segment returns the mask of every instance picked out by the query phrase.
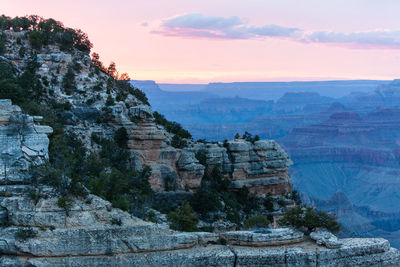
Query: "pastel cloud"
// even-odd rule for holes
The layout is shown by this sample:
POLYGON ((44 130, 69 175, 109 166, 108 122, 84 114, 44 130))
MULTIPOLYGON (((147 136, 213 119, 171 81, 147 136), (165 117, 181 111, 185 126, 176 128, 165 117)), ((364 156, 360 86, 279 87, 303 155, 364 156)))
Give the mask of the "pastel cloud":
POLYGON ((158 29, 152 31, 152 33, 167 36, 194 38, 219 39, 252 39, 275 38, 285 38, 293 41, 305 43, 318 43, 360 49, 400 49, 400 31, 396 30, 380 30, 360 32, 347 33, 328 31, 304 31, 296 27, 289 27, 272 24, 260 26, 254 26, 236 16, 227 17, 207 16, 197 13, 192 14, 186 14, 173 17, 162 21, 158 29))
POLYGON ((161 23, 161 27, 157 30, 152 31, 152 33, 161 34, 167 36, 175 36, 195 38, 233 39, 252 39, 264 37, 290 37, 300 30, 296 28, 290 28, 276 25, 252 26, 248 26, 247 23, 236 16, 228 17, 205 16, 201 14, 185 14, 165 20, 161 23))
POLYGON ((381 48, 396 49, 400 49, 400 31, 396 30, 388 31, 390 30, 378 30, 374 31, 370 31, 349 33, 345 33, 325 31, 319 31, 313 32, 307 35, 302 41, 313 43, 326 43, 336 45, 340 45, 353 48, 381 48))

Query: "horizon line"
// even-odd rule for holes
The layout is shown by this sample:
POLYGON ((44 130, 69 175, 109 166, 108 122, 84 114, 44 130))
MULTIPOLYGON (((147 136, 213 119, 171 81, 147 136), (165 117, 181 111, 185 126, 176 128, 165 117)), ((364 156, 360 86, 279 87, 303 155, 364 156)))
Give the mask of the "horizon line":
POLYGON ((327 79, 317 80, 319 79, 313 80, 276 80, 254 81, 250 80, 246 81, 229 81, 231 82, 219 81, 202 83, 196 82, 166 82, 149 79, 133 79, 130 81, 151 82, 155 82, 156 84, 173 85, 199 85, 220 84, 243 83, 297 83, 320 82, 330 82, 353 81, 386 81, 384 82, 396 80, 396 78, 390 79, 372 79, 362 78, 348 79, 344 78, 342 79, 338 78, 340 79, 327 79))

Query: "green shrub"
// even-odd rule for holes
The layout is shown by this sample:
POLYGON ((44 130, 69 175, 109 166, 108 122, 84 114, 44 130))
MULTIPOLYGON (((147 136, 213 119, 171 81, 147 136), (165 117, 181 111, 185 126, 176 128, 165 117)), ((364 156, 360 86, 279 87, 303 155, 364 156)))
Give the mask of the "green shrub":
POLYGON ((292 226, 299 229, 304 228, 307 230, 306 233, 309 233, 317 228, 324 228, 335 233, 341 230, 341 226, 336 220, 326 213, 322 211, 318 211, 310 207, 297 206, 292 208, 287 211, 285 215, 279 222, 282 225, 287 225, 292 226))
POLYGON ((95 103, 96 99, 93 97, 92 97, 90 98, 86 101, 87 106, 88 105, 93 105, 91 104, 95 103))
POLYGON ((121 148, 127 148, 127 146, 129 138, 128 133, 125 127, 120 127, 114 134, 114 140, 117 145, 121 148))
POLYGON ((58 199, 57 204, 60 208, 64 209, 68 216, 68 214, 72 206, 73 201, 70 197, 66 196, 63 196, 58 199))
POLYGON ((153 115, 156 123, 163 126, 167 131, 176 135, 179 137, 188 139, 192 137, 190 133, 186 130, 182 128, 182 126, 178 123, 169 121, 161 114, 157 112, 154 112, 153 115))
POLYGON ((150 103, 149 103, 147 98, 144 92, 137 88, 133 88, 130 86, 128 90, 130 94, 132 94, 134 96, 144 104, 146 105, 150 105, 150 103))
POLYGON ((246 219, 244 223, 244 227, 245 229, 264 228, 268 228, 270 221, 269 221, 267 216, 259 214, 260 215, 254 215, 246 219))
POLYGON ((214 166, 210 173, 207 169, 203 178, 206 183, 208 182, 214 188, 218 191, 221 192, 226 192, 230 183, 230 179, 225 178, 221 171, 219 166, 214 166))
POLYGON ((82 69, 82 67, 80 63, 74 60, 72 64, 72 66, 73 70, 77 73, 80 73, 82 69))
POLYGON ((270 212, 274 211, 274 201, 270 194, 267 194, 265 198, 264 197, 264 201, 263 204, 266 210, 270 212))
POLYGON ((229 146, 228 141, 226 138, 223 142, 223 148, 224 146, 227 150, 229 146))
POLYGON ((115 104, 114 101, 113 97, 110 95, 109 94, 105 103, 106 106, 113 106, 115 104))
POLYGON ((122 196, 124 197, 119 197, 113 200, 112 199, 112 203, 113 207, 118 208, 125 211, 129 211, 130 209, 130 204, 126 196, 122 196))
POLYGON ((124 101, 126 100, 127 96, 127 94, 125 92, 119 91, 116 96, 116 100, 117 102, 124 101))
POLYGON ((107 123, 112 122, 115 118, 115 117, 113 113, 112 109, 106 106, 102 108, 102 112, 99 118, 98 119, 98 123, 107 123))
POLYGON ((154 223, 157 223, 157 220, 155 212, 152 210, 150 210, 147 214, 147 220, 154 223))
POLYGON ((296 204, 297 205, 301 205, 302 202, 299 194, 297 190, 293 190, 290 195, 290 197, 296 204))
POLYGON ((223 206, 221 201, 224 201, 227 209, 234 209, 238 207, 232 208, 238 200, 233 200, 233 193, 227 191, 230 181, 224 177, 220 171, 219 167, 216 166, 210 171, 206 169, 202 178, 201 186, 195 193, 192 198, 190 202, 194 210, 204 217, 209 213, 214 211, 221 210, 223 206))
POLYGON ((44 40, 42 33, 38 31, 34 31, 29 34, 29 41, 31 45, 34 49, 40 50, 42 48, 44 40))
POLYGON ((217 242, 219 244, 225 246, 228 244, 227 240, 224 238, 219 238, 217 242))
POLYGON ((187 141, 178 135, 174 135, 171 141, 171 146, 172 146, 176 148, 185 148, 187 145, 187 141))
POLYGON ((120 218, 115 218, 114 216, 111 220, 111 224, 114 225, 116 225, 121 226, 122 224, 122 222, 120 218))
POLYGON ((26 48, 23 46, 21 46, 18 52, 19 56, 22 58, 25 56, 26 48))
MULTIPOLYGON (((260 140, 259 136, 257 135, 256 134, 253 138, 252 134, 246 131, 242 137, 242 139, 243 139, 254 144, 256 141, 260 140)), ((235 137, 236 139, 236 136, 235 137)))
POLYGON ((37 235, 37 233, 31 228, 19 228, 15 234, 15 238, 18 240, 25 240, 36 237, 37 235))
POLYGON ((75 74, 72 67, 70 66, 69 66, 66 73, 63 78, 62 83, 62 87, 63 87, 66 94, 69 95, 73 93, 76 89, 75 74))
POLYGON ((203 218, 204 217, 210 212, 216 211, 222 208, 221 200, 220 199, 219 195, 211 186, 203 184, 195 193, 192 198, 190 202, 196 212, 200 214, 203 218))
POLYGON ((34 189, 30 191, 30 195, 29 193, 31 199, 35 205, 37 204, 42 196, 42 194, 38 191, 37 191, 34 189))
POLYGON ((277 202, 279 206, 284 207, 286 206, 286 202, 283 198, 279 198, 277 202))
POLYGON ((103 84, 101 82, 97 83, 94 87, 93 85, 93 90, 96 91, 102 91, 103 87, 103 84))
MULTIPOLYGON (((31 44, 35 49, 40 49, 42 45, 55 44, 59 44, 61 50, 71 49, 73 47, 81 51, 89 53, 92 45, 85 33, 78 29, 67 28, 60 22, 56 21, 53 19, 45 19, 36 15, 31 15, 29 16, 12 18, 4 16, 0 16, 0 30, 13 30, 17 32, 21 30, 33 30, 28 37, 31 44)), ((18 44, 21 42, 20 39, 16 39, 18 44)))
POLYGON ((175 230, 190 232, 196 231, 197 229, 196 225, 198 220, 196 215, 193 211, 189 203, 188 202, 184 202, 179 208, 172 212, 168 213, 167 218, 170 223, 170 227, 175 230))
POLYGON ((6 47, 6 36, 3 32, 1 35, 0 33, 0 55, 4 54, 6 47))
POLYGON ((176 190, 178 185, 177 186, 176 180, 175 178, 169 175, 167 175, 164 179, 164 187, 165 191, 174 191, 176 190))
POLYGON ((207 164, 207 159, 205 151, 199 151, 197 152, 196 152, 195 156, 196 158, 199 162, 201 164, 204 166, 208 165, 207 164))

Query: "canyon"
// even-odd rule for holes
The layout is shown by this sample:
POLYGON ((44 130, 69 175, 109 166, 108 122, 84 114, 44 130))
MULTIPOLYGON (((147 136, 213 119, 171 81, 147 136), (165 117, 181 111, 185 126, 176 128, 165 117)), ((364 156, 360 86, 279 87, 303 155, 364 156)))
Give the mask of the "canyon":
MULTIPOLYGON (((100 67, 95 66, 87 51, 72 47, 63 50, 56 42, 32 48, 29 30, 5 30, 5 46, 0 61, 2 68, 11 70, 8 75, 21 77, 33 69, 43 94, 42 104, 54 109, 56 119, 52 120, 47 116, 30 115, 24 110, 39 111, 17 98, 24 106, 20 107, 8 99, 0 100, 0 224, 0 265, 5 266, 169 266, 177 265, 194 266, 399 266, 400 253, 383 238, 349 238, 337 239, 329 233, 318 231, 309 236, 298 230, 286 227, 277 227, 278 219, 295 203, 289 196, 293 193, 289 167, 296 164, 275 140, 248 140, 238 137, 231 141, 205 142, 180 137, 166 126, 156 122, 159 118, 140 91, 131 88, 124 94, 113 76, 100 67), (86 152, 101 153, 98 140, 113 140, 118 129, 126 129, 126 150, 129 156, 129 162, 137 171, 147 166, 152 170, 147 181, 154 192, 170 196, 193 195, 200 189, 207 172, 207 168, 220 167, 223 178, 229 181, 228 190, 233 192, 247 189, 250 195, 272 198, 275 202, 285 202, 271 213, 273 228, 239 230, 224 229, 212 232, 183 232, 170 229, 169 224, 156 218, 156 222, 146 221, 115 207, 115 204, 93 194, 81 184, 76 184, 83 192, 68 199, 54 186, 40 182, 36 167, 48 167, 54 138, 67 132, 77 138, 86 152), (172 181, 177 186, 172 190, 167 190, 167 184, 172 181), (66 91, 70 82, 74 90, 66 91), (29 53, 20 53, 22 48, 27 49, 29 53), (53 127, 47 126, 50 121, 53 127)), ((355 124, 347 131, 368 132, 360 116, 349 113, 339 115, 321 111, 317 123, 330 116, 330 124, 355 124)), ((331 103, 332 99, 313 94, 302 94, 303 99, 311 100, 310 104, 320 100, 331 105, 331 112, 344 107, 331 103)), ((293 95, 285 95, 287 104, 282 111, 304 110, 303 105, 294 105, 293 95)), ((335 134, 335 130, 325 124, 316 128, 314 137, 326 133, 335 134)), ((299 144, 304 141, 307 147, 324 140, 299 138, 299 144)), ((71 188, 75 177, 63 177, 64 188, 71 188)), ((394 164, 389 155, 381 154, 381 161, 394 164)), ((49 177, 65 176, 66 172, 52 173, 49 177)), ((239 110, 246 109, 247 100, 236 99, 243 103, 239 110)), ((302 165, 302 159, 289 149, 294 157, 302 165)), ((296 130, 299 135, 310 130, 296 130)), ((326 153, 326 157, 336 153, 332 150, 326 153)), ((370 159, 369 152, 365 152, 365 160, 370 159)), ((260 107, 266 101, 258 101, 260 107)), ((310 199, 314 204, 319 201, 310 199)))
MULTIPOLYGON (((351 81, 344 82, 337 95, 326 96, 327 88, 334 89, 335 82, 319 82, 321 88, 317 89, 310 84, 304 83, 294 92, 283 91, 274 97, 266 98, 260 97, 256 100, 238 98, 235 105, 235 93, 239 92, 240 86, 226 86, 224 97, 209 96, 210 100, 200 100, 206 103, 216 103, 209 110, 217 110, 222 114, 213 116, 212 112, 205 111, 182 104, 169 111, 165 110, 166 115, 181 123, 192 132, 193 136, 200 139, 217 140, 229 139, 238 131, 240 135, 247 131, 262 138, 275 139, 286 151, 293 160, 294 164, 289 170, 294 188, 300 191, 304 202, 335 214, 347 230, 342 232, 344 236, 379 236, 389 239, 395 247, 400 247, 399 238, 398 187, 399 167, 398 162, 399 114, 400 102, 398 96, 400 89, 398 80, 390 82, 377 83, 372 86, 361 82, 358 87, 352 87, 351 81), (180 118, 174 110, 185 110, 186 118, 180 118), (225 98, 230 92, 229 106, 224 107, 225 98), (264 101, 264 105, 259 105, 257 101, 264 101), (243 107, 242 103, 247 103, 247 107, 243 107), (375 214, 380 214, 378 219, 375 214)), ((163 106, 156 104, 152 107, 157 110, 163 106)), ((142 89, 146 91, 145 85, 142 89)))

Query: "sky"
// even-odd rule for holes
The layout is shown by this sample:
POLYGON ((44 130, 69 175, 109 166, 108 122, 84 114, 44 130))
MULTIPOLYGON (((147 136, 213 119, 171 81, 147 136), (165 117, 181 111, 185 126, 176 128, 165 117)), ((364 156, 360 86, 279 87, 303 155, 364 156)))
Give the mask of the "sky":
POLYGON ((154 80, 160 83, 197 83, 253 81, 289 81, 312 80, 357 79, 379 79, 390 80, 398 77, 400 73, 400 0, 332 0, 328 1, 314 0, 195 0, 115 0, 111 1, 99 0, 34 0, 0 0, 0 13, 11 17, 35 14, 48 18, 53 18, 62 22, 68 27, 81 29, 88 34, 94 46, 92 51, 100 54, 100 59, 107 65, 114 60, 120 73, 127 72, 133 80, 154 80))

